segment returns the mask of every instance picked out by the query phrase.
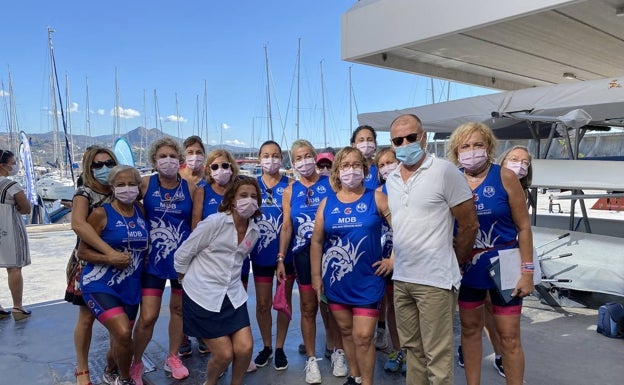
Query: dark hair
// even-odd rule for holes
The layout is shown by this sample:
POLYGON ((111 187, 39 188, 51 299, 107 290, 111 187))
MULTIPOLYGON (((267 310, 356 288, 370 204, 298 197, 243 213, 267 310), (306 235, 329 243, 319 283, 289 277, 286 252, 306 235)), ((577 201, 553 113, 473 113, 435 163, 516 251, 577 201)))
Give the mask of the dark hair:
POLYGON ((368 125, 361 125, 355 129, 351 137, 351 141, 350 142, 351 144, 355 144, 356 138, 358 133, 363 130, 370 130, 373 135, 373 137, 376 144, 377 142, 377 135, 375 129, 368 125))
POLYGON ((257 194, 257 198, 258 208, 252 216, 252 218, 258 217, 262 215, 260 208, 262 201, 262 197, 260 189, 257 180, 254 178, 246 176, 240 176, 232 180, 228 185, 225 192, 221 202, 218 208, 218 212, 227 212, 231 213, 232 209, 234 205, 234 199, 237 191, 240 186, 249 185, 254 186, 257 194))
POLYGON ((260 147, 258 152, 258 156, 260 156, 263 147, 269 145, 275 145, 278 149, 281 157, 282 150, 280 145, 276 142, 272 140, 268 140, 264 142, 263 142, 260 147))
POLYGON ((206 151, 201 138, 200 137, 196 135, 192 135, 184 140, 183 145, 184 149, 185 149, 195 144, 199 144, 199 145, 204 153, 204 155, 206 151))
POLYGON ((0 150, 1 151, 3 151, 0 154, 0 164, 4 164, 8 163, 9 159, 12 157, 14 157, 14 155, 11 151, 7 150, 0 150))

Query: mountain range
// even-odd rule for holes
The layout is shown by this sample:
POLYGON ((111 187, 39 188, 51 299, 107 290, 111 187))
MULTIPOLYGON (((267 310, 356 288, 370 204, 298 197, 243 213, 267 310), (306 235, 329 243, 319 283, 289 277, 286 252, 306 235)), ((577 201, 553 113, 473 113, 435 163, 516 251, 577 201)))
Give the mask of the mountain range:
MULTIPOLYGON (((152 143, 156 140, 164 136, 170 137, 182 145, 184 138, 180 138, 164 133, 159 129, 155 128, 147 129, 141 126, 122 135, 129 143, 132 147, 136 162, 138 166, 146 164, 146 160, 147 154, 152 143)), ((44 165, 48 162, 55 163, 54 148, 54 132, 51 131, 46 133, 34 134, 29 135, 34 164, 44 165)), ((116 140, 115 136, 110 134, 92 137, 84 135, 73 135, 70 141, 73 145, 74 158, 74 162, 78 161, 82 158, 85 148, 95 144, 111 148, 116 140)), ((204 143, 207 153, 215 149, 224 149, 231 153, 237 158, 241 158, 251 154, 255 156, 258 150, 254 148, 232 146, 228 145, 208 145, 204 143)), ((14 151, 19 144, 15 134, 13 137, 14 144, 9 146, 10 138, 8 133, 2 133, 0 136, 0 148, 14 151)), ((65 139, 63 135, 59 133, 57 142, 61 143, 60 148, 64 148, 65 139)))

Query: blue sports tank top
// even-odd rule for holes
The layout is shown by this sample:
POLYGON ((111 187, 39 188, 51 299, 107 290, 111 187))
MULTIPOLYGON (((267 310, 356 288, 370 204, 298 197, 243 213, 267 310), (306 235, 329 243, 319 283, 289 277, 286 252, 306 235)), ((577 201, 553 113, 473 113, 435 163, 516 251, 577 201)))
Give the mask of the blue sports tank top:
MULTIPOLYGON (((287 176, 282 176, 279 182, 271 188, 267 188, 263 181, 261 176, 257 177, 260 188, 262 197, 262 204, 261 208, 262 216, 255 220, 260 230, 260 236, 256 245, 251 252, 251 261, 262 266, 275 266, 277 255, 279 251, 279 238, 283 220, 283 216, 282 201, 284 189, 288 186, 290 180, 287 176)), ((288 253, 286 261, 292 260, 292 253, 288 253)))
POLYGON ((150 237, 149 260, 147 267, 147 273, 163 279, 177 279, 173 258, 174 253, 181 244, 190 234, 191 229, 192 201, 188 186, 188 182, 178 176, 179 185, 172 189, 162 188, 158 180, 158 174, 150 176, 147 192, 143 200, 147 218, 149 218, 150 237))
POLYGON ((494 288, 495 286, 489 275, 490 258, 498 255, 497 250, 508 249, 516 247, 517 231, 511 215, 508 195, 502 183, 500 166, 493 164, 483 182, 473 190, 473 198, 479 221, 479 230, 475 242, 474 249, 476 253, 464 268, 464 273, 462 279, 462 284, 468 287, 481 289, 494 288))
POLYGON ((204 190, 204 197, 202 215, 202 219, 204 219, 208 216, 214 214, 218 212, 218 208, 224 196, 217 193, 213 190, 210 184, 207 183, 203 186, 204 190))
POLYGON ((292 186, 291 207, 291 217, 293 225, 293 237, 291 245, 291 249, 293 253, 297 253, 303 250, 310 245, 310 241, 313 231, 316 212, 323 198, 330 196, 335 195, 331 187, 328 177, 321 175, 316 183, 309 187, 306 187, 299 181, 294 182, 292 186))
POLYGON ((378 188, 381 184, 378 177, 378 171, 377 166, 373 165, 371 165, 369 169, 369 173, 365 178, 363 183, 365 188, 374 190, 378 188))
POLYGON ((385 281, 383 277, 375 275, 375 269, 372 264, 381 259, 381 229, 382 219, 378 212, 375 200, 375 191, 366 189, 362 197, 351 203, 342 203, 334 194, 328 197, 323 213, 324 219, 325 242, 323 249, 322 268, 323 282, 326 296, 331 301, 349 305, 367 305, 380 301, 383 295, 385 287, 385 281))
POLYGON ((124 217, 113 208, 109 202, 101 206, 106 210, 107 222, 100 237, 114 249, 123 252, 129 251, 131 255, 131 263, 124 270, 119 270, 112 265, 87 263, 83 270, 82 277, 82 292, 87 293, 104 293, 112 295, 118 298, 124 303, 130 305, 138 304, 141 299, 141 277, 148 247, 148 227, 144 217, 136 207, 131 217, 124 217))

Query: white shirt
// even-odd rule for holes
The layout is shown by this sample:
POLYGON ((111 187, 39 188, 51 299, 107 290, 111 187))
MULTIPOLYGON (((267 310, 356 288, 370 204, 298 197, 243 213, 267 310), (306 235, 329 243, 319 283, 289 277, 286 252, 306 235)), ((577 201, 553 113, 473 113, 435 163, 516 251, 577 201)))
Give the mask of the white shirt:
POLYGON ((395 280, 449 289, 459 287, 461 276, 453 246, 454 217, 450 209, 455 206, 472 198, 472 193, 464 177, 456 166, 445 160, 426 154, 426 158, 418 169, 404 182, 401 176, 402 164, 387 177, 388 201, 392 216, 393 238, 393 247, 395 255, 393 278, 395 280))
POLYGON ((212 312, 219 312, 227 294, 234 308, 238 308, 246 302, 248 297, 241 280, 241 271, 243 262, 254 246, 259 236, 259 230, 254 221, 250 220, 245 236, 242 242, 238 245, 237 232, 231 214, 217 213, 204 218, 174 254, 174 268, 179 273, 185 274, 182 285, 185 292, 193 301, 205 309, 212 312))

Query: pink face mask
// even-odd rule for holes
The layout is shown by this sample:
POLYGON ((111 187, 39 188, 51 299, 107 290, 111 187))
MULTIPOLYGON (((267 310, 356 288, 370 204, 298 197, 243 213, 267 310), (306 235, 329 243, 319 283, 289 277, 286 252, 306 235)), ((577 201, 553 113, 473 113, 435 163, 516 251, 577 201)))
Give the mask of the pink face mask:
POLYGON ((395 170, 398 166, 398 163, 392 163, 381 167, 379 170, 381 175, 384 180, 386 180, 390 173, 395 170))
POLYGON ((485 149, 476 149, 459 153, 458 156, 460 165, 468 172, 474 172, 480 170, 487 161, 488 157, 485 149))
POLYGON ((157 159, 157 169, 162 175, 170 177, 174 176, 178 173, 180 165, 178 159, 173 158, 169 157, 164 157, 166 158, 161 158, 157 159))
POLYGON ((298 173, 307 178, 313 174, 316 168, 316 163, 314 158, 310 157, 311 158, 305 158, 299 161, 295 162, 295 168, 298 173))
POLYGON ((511 170, 517 175, 520 180, 528 174, 528 165, 524 164, 521 162, 508 161, 505 167, 511 170))
POLYGON ((125 204, 130 204, 134 202, 139 194, 139 190, 138 186, 120 186, 114 188, 114 194, 115 198, 125 204))
POLYGON ((367 142, 360 142, 356 144, 356 148, 361 151, 365 158, 369 159, 374 155, 376 148, 376 146, 374 142, 370 141, 365 141, 367 142))
POLYGON ((349 188, 353 188, 357 187, 361 185, 364 178, 363 170, 359 169, 355 169, 351 167, 345 170, 339 170, 339 176, 340 180, 343 185, 349 188))
POLYGON ((281 159, 277 158, 262 158, 260 161, 263 172, 269 174, 273 174, 278 173, 281 165, 281 159))
POLYGON ((224 186, 229 183, 231 178, 232 172, 230 168, 226 169, 224 169, 220 167, 216 170, 211 170, 211 176, 220 186, 224 186))
POLYGON ((257 200, 248 196, 247 198, 242 198, 237 200, 235 209, 239 216, 245 219, 249 218, 255 213, 258 208, 257 200))
POLYGON ((204 156, 202 155, 188 155, 186 158, 185 162, 188 168, 194 171, 199 171, 201 168, 203 164, 204 160, 204 156))

